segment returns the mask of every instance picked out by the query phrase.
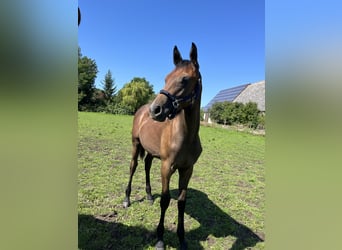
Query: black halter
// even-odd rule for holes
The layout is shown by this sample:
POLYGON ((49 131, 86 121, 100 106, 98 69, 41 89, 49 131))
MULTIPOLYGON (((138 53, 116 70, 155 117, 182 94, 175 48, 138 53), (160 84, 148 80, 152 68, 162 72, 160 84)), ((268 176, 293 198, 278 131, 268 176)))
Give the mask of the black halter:
POLYGON ((199 97, 200 93, 200 87, 201 77, 200 77, 197 82, 195 88, 192 92, 192 93, 184 97, 178 97, 171 94, 167 91, 163 89, 161 91, 160 89, 160 94, 162 94, 166 96, 170 101, 172 105, 170 109, 171 109, 169 115, 168 113, 168 118, 171 119, 173 119, 180 110, 178 109, 181 103, 189 103, 191 106, 195 100, 199 97))

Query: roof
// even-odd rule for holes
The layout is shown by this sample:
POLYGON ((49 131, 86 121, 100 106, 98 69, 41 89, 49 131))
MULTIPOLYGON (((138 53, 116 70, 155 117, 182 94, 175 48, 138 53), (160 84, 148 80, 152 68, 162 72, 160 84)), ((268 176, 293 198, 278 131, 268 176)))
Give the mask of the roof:
POLYGON ((254 102, 256 103, 259 110, 261 111, 265 111, 265 81, 261 81, 248 85, 246 89, 239 94, 234 100, 234 102, 239 102, 243 103, 254 102))
POLYGON ((244 103, 253 102, 257 103, 258 109, 261 111, 265 111, 265 80, 259 82, 240 85, 232 88, 222 90, 203 108, 206 113, 211 107, 214 103, 227 101, 234 102, 240 102, 244 103))
POLYGON ((232 88, 221 90, 203 109, 205 110, 203 111, 208 111, 214 103, 219 102, 229 101, 233 102, 236 97, 250 84, 244 84, 232 88))

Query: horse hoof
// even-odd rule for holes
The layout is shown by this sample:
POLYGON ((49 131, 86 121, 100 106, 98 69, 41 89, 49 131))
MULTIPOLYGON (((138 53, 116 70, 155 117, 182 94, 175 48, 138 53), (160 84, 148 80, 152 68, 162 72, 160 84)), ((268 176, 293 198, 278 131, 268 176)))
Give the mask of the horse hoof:
POLYGON ((163 241, 158 241, 155 247, 156 250, 164 250, 164 245, 163 241))
POLYGON ((123 202, 123 207, 126 208, 128 208, 130 206, 130 202, 126 201, 123 202))
POLYGON ((151 199, 148 198, 147 200, 150 205, 153 205, 154 201, 155 200, 151 199))

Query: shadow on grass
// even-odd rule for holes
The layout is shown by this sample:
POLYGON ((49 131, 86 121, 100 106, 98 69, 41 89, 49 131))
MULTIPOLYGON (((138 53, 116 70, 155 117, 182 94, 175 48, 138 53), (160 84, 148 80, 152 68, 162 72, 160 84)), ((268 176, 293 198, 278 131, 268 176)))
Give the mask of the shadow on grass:
MULTIPOLYGON (((200 227, 187 232, 185 236, 188 242, 189 249, 204 249, 200 242, 207 241, 208 248, 215 243, 215 238, 224 238, 230 236, 236 238, 230 250, 242 250, 254 246, 259 242, 264 240, 250 229, 235 220, 223 211, 209 199, 207 195, 199 190, 189 189, 187 196, 188 198, 185 212, 200 223, 200 227)), ((91 215, 78 215, 78 247, 83 250, 136 249, 145 249, 149 247, 153 247, 156 242, 156 233, 148 230, 144 227, 132 226, 128 226, 121 223, 114 222, 110 217, 116 217, 115 213, 106 217, 95 217, 91 215)), ((178 248, 178 241, 175 233, 165 229, 165 243, 174 248, 178 248)), ((172 190, 171 195, 173 198, 177 197, 178 190, 172 190)))
MULTIPOLYGON (((192 242, 207 241, 208 247, 213 244, 214 239, 210 238, 210 234, 217 238, 224 238, 230 236, 236 238, 230 250, 242 250, 254 246, 259 242, 264 242, 263 236, 259 236, 246 226, 240 223, 227 214, 211 201, 206 194, 198 190, 189 188, 187 194, 187 202, 185 212, 200 223, 200 227, 187 233, 186 236, 190 245, 192 242)), ((203 247, 199 247, 198 249, 203 249, 203 247)))
POLYGON ((78 248, 84 250, 105 250, 114 249, 112 250, 143 249, 152 244, 155 237, 155 234, 142 227, 130 226, 125 225, 120 223, 108 221, 104 219, 95 217, 91 215, 86 215, 78 214, 78 248))

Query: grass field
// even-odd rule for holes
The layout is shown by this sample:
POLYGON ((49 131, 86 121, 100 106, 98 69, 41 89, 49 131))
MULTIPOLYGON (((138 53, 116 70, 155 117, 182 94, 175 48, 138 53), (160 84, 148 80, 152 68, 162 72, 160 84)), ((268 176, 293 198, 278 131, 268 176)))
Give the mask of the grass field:
MULTIPOLYGON (((78 117, 79 141, 78 164, 79 171, 78 182, 79 189, 78 194, 78 241, 79 249, 86 250, 125 249, 153 249, 156 242, 155 230, 159 220, 160 210, 159 206, 161 186, 160 179, 160 162, 157 158, 153 160, 151 175, 152 194, 155 200, 151 206, 145 199, 145 179, 143 163, 140 159, 133 181, 131 200, 132 204, 128 209, 124 209, 122 204, 129 175, 129 165, 131 157, 131 138, 132 116, 123 116, 95 113, 79 112, 78 117)), ((195 166, 193 175, 190 181, 186 208, 185 221, 186 238, 190 249, 264 249, 266 243, 260 240, 264 239, 265 189, 265 137, 218 128, 205 127, 201 126, 200 130, 203 152, 195 166)), ((164 239, 168 249, 178 249, 178 239, 176 234, 177 210, 177 196, 178 176, 176 172, 171 180, 170 188, 172 200, 166 214, 164 239)))

